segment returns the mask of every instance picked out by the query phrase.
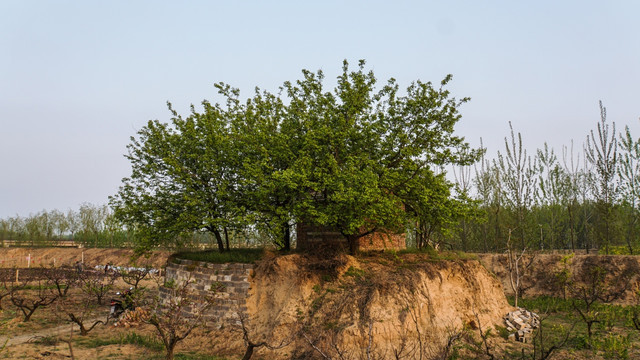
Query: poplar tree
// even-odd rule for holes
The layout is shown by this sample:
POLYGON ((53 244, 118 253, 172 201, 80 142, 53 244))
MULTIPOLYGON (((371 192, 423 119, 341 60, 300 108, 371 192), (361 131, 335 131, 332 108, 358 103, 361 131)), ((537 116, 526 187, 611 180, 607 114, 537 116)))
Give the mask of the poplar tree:
POLYGON ((615 122, 608 124, 606 116, 606 109, 600 100, 600 121, 597 125, 597 136, 592 129, 587 139, 585 150, 587 161, 593 165, 595 180, 592 189, 596 202, 599 219, 602 224, 599 228, 600 232, 600 244, 604 245, 606 254, 609 255, 609 247, 615 231, 613 214, 614 204, 617 199, 619 189, 616 181, 617 167, 619 162, 615 129, 615 122))
POLYGON ((535 188, 537 183, 536 173, 530 158, 527 153, 522 144, 522 137, 520 133, 515 135, 510 121, 509 123, 510 131, 510 141, 505 138, 505 148, 506 156, 498 152, 498 159, 497 163, 500 169, 502 184, 502 188, 505 198, 516 215, 516 230, 519 235, 522 249, 527 248, 526 238, 528 213, 532 206, 535 188))
POLYGON ((634 139, 631 134, 629 127, 625 125, 625 131, 619 135, 618 144, 620 148, 620 157, 619 161, 618 174, 620 181, 620 188, 627 216, 625 221, 626 225, 625 238, 630 255, 634 253, 634 245, 637 241, 637 235, 638 220, 640 216, 639 204, 640 192, 640 139, 634 139))

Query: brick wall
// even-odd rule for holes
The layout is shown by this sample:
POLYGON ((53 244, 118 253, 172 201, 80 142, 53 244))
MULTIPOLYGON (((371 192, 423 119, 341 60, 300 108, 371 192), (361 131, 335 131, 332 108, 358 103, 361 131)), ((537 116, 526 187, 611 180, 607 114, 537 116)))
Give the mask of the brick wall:
MULTIPOLYGON (((222 326, 226 324, 238 324, 237 312, 246 312, 246 302, 251 284, 249 280, 252 275, 254 265, 234 263, 226 264, 216 264, 180 259, 174 259, 167 265, 165 279, 179 284, 189 279, 195 280, 194 289, 199 292, 208 292, 212 285, 218 283, 222 285, 222 290, 217 293, 215 305, 203 316, 208 326, 222 326)), ((159 287, 159 294, 161 301, 166 301, 171 293, 166 287, 159 287)))
POLYGON ((360 250, 378 250, 391 249, 398 250, 406 248, 406 243, 405 239, 406 237, 404 233, 400 234, 376 232, 365 236, 359 239, 360 250))
MULTIPOLYGON (((321 246, 342 247, 346 249, 348 248, 347 240, 341 233, 329 227, 317 225, 298 223, 297 228, 297 249, 307 249, 321 246)), ((393 249, 397 250, 406 248, 405 237, 404 233, 400 234, 380 232, 375 232, 359 239, 360 250, 376 250, 393 249)))

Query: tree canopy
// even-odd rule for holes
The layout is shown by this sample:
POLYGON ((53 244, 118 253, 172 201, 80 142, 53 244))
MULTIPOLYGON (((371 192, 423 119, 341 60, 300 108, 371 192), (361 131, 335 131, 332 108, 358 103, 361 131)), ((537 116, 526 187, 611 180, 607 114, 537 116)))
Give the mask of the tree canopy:
POLYGON ((191 114, 184 118, 171 109, 173 116, 170 123, 151 121, 130 140, 127 157, 131 162, 133 171, 110 201, 118 218, 138 230, 144 240, 140 246, 147 247, 174 239, 184 232, 209 231, 215 234, 220 251, 224 250, 222 235, 227 228, 240 228, 249 224, 263 226, 278 236, 281 248, 289 248, 290 226, 300 221, 329 226, 341 232, 349 241, 351 251, 357 251, 357 239, 374 231, 403 231, 408 222, 423 224, 417 228, 444 226, 459 213, 458 201, 450 196, 452 185, 443 175, 443 167, 450 164, 469 165, 477 160, 480 151, 470 148, 463 138, 454 134, 454 125, 460 120, 459 107, 469 99, 454 99, 446 88, 452 76, 448 76, 438 85, 416 80, 403 93, 393 78, 377 89, 377 80, 372 71, 366 71, 363 60, 354 72, 345 61, 336 86, 331 91, 324 90, 324 72, 302 70, 303 78, 294 82, 285 82, 277 95, 257 89, 252 97, 241 102, 239 90, 222 83, 215 84, 224 104, 204 102, 202 112, 192 107, 191 114))

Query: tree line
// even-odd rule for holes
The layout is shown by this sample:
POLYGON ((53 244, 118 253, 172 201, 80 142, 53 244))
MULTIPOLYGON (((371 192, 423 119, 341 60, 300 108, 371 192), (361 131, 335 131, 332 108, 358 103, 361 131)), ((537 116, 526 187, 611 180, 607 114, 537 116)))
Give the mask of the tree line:
MULTIPOLYGON (((127 226, 115 218, 113 211, 107 204, 98 205, 84 202, 77 210, 70 209, 65 212, 56 209, 52 210, 43 210, 37 213, 24 216, 17 215, 4 218, 0 218, 0 240, 8 245, 25 246, 55 246, 67 241, 71 241, 76 245, 81 245, 85 247, 105 247, 136 248, 138 241, 138 236, 133 228, 127 226)), ((232 246, 241 247, 263 247, 274 241, 266 231, 253 227, 247 227, 238 231, 227 231, 232 246)), ((162 247, 176 250, 208 247, 214 239, 206 233, 194 232, 174 239, 173 243, 166 242, 162 247)))
POLYGON ((58 210, 43 210, 37 213, 22 217, 18 215, 11 217, 0 219, 0 240, 10 240, 15 241, 17 245, 32 246, 47 246, 56 245, 59 241, 71 240, 78 244, 90 247, 110 247, 133 246, 133 233, 114 217, 110 208, 106 205, 99 205, 84 203, 76 210, 69 209, 65 212, 58 210))
POLYGON ((454 168, 457 193, 470 198, 470 216, 466 216, 438 235, 434 241, 465 251, 503 251, 509 239, 523 248, 543 250, 558 249, 597 251, 604 254, 619 253, 637 254, 640 250, 639 212, 640 180, 640 138, 633 137, 628 126, 618 133, 615 122, 607 120, 606 109, 600 102, 600 120, 585 138, 583 145, 577 150, 573 142, 558 153, 546 144, 529 155, 522 144, 522 134, 514 132, 510 123, 511 132, 505 139, 504 150, 498 152, 495 158, 489 159, 484 155, 474 166, 454 168))

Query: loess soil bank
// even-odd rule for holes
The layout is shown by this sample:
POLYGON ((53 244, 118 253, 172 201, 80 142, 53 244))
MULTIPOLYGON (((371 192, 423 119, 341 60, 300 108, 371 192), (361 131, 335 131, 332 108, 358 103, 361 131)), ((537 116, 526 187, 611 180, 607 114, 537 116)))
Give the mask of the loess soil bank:
POLYGON ((430 358, 442 352, 450 339, 461 334, 464 329, 486 329, 502 323, 502 317, 513 309, 507 302, 500 282, 476 260, 460 259, 451 260, 431 259, 427 255, 378 253, 357 258, 347 255, 337 255, 327 258, 296 254, 265 259, 256 266, 247 306, 249 316, 245 326, 252 343, 264 342, 273 347, 290 344, 280 350, 260 349, 265 358, 273 357, 302 359, 311 358, 389 358, 412 359, 421 357, 430 358))

